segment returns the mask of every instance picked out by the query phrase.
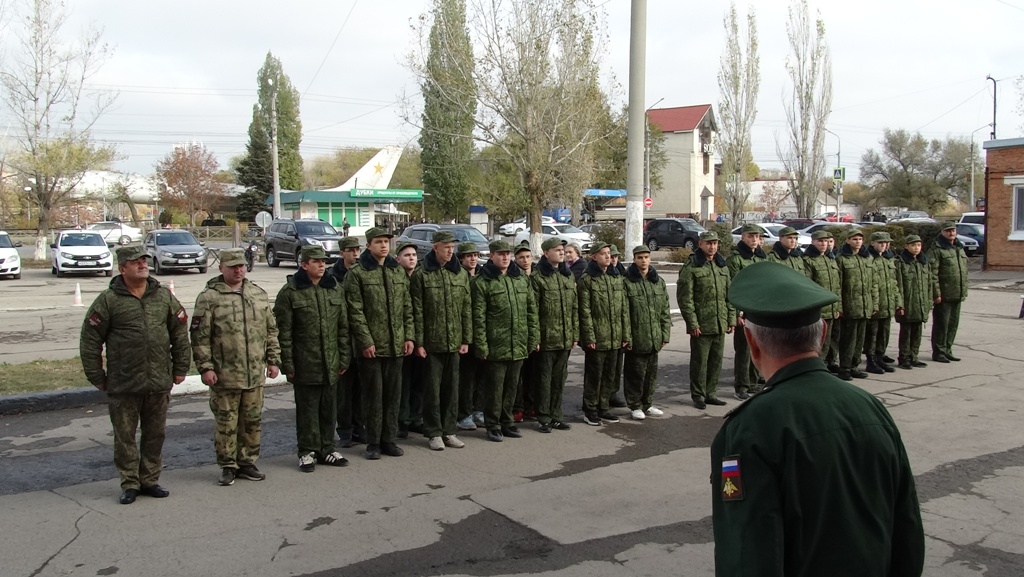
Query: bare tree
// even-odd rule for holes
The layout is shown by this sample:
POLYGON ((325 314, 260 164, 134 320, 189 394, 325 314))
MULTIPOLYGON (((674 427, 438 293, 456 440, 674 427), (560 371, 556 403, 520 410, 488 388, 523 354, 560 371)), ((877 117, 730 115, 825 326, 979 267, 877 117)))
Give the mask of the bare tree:
POLYGON ((769 182, 764 184, 760 193, 758 199, 767 214, 778 215, 780 209, 789 195, 789 191, 778 182, 769 182))
POLYGON ((736 6, 733 2, 723 21, 726 32, 726 46, 721 58, 718 79, 720 94, 719 110, 720 128, 718 136, 723 162, 723 177, 726 181, 724 202, 731 215, 732 226, 736 226, 750 195, 750 187, 746 169, 752 161, 751 140, 751 129, 757 114, 756 104, 759 92, 760 80, 757 29, 756 18, 753 7, 748 8, 746 44, 742 46, 736 6))
POLYGON ((196 225, 196 216, 201 211, 205 211, 209 214, 212 205, 222 193, 223 187, 215 178, 219 166, 214 155, 200 143, 193 142, 177 146, 155 166, 157 183, 161 190, 161 202, 166 206, 178 209, 189 216, 192 227, 196 225))
POLYGON ((73 190, 87 171, 107 167, 116 155, 112 146, 94 143, 89 130, 115 100, 116 93, 87 91, 84 86, 112 53, 101 41, 101 30, 90 29, 73 41, 62 37, 68 14, 63 3, 56 0, 21 0, 15 12, 24 24, 7 32, 15 38, 14 47, 0 69, 0 97, 7 109, 17 150, 10 160, 11 167, 22 175, 30 188, 28 199, 38 210, 38 231, 34 259, 46 259, 46 241, 52 212, 67 202, 73 190))
POLYGON ((820 194, 819 183, 825 173, 824 141, 825 129, 832 105, 832 76, 830 52, 825 40, 825 25, 820 16, 812 22, 806 0, 795 0, 788 9, 787 34, 791 51, 787 59, 786 68, 792 82, 792 92, 783 98, 788 132, 785 145, 776 140, 777 153, 790 181, 790 187, 800 217, 807 218, 814 214, 816 202, 820 194))

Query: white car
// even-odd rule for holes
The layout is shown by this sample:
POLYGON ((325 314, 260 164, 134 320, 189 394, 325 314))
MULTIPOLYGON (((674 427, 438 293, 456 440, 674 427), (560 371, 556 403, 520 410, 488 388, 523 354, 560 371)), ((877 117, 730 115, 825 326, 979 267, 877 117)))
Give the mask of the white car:
MULTIPOLYGON (((578 244, 583 252, 588 252, 593 241, 593 236, 569 224, 554 223, 554 224, 542 224, 542 236, 545 240, 552 237, 556 237, 567 242, 578 244)), ((524 241, 529 241, 530 231, 524 230, 518 233, 514 240, 514 245, 518 245, 524 241)))
POLYGON ((71 230, 59 232, 54 243, 50 245, 51 251, 51 273, 61 278, 65 277, 67 273, 97 273, 101 272, 108 277, 112 276, 113 266, 113 259, 110 248, 100 233, 93 231, 71 230))
POLYGON ((21 246, 21 242, 13 242, 7 232, 0 231, 0 277, 9 276, 16 280, 21 278, 21 262, 17 247, 21 246))
MULTIPOLYGON (((779 240, 778 232, 787 226, 777 223, 759 223, 755 226, 759 226, 763 231, 764 245, 771 245, 779 240)), ((798 236, 798 247, 802 250, 806 250, 812 243, 812 238, 801 232, 798 236)), ((734 244, 740 242, 741 236, 742 226, 734 228, 731 232, 734 244)), ((836 223, 828 223, 833 225, 836 223)))
POLYGON ((95 223, 88 226, 85 230, 98 232, 103 237, 106 244, 111 245, 117 244, 122 245, 126 245, 132 242, 138 242, 142 240, 143 234, 141 229, 130 226, 120 222, 105 221, 95 223))
MULTIPOLYGON (((499 233, 506 236, 511 236, 527 229, 526 219, 528 218, 524 217, 512 222, 502 225, 498 230, 499 233)), ((555 224, 556 222, 554 218, 547 216, 542 216, 541 219, 542 224, 555 224)))
POLYGON ((903 211, 887 221, 891 223, 900 222, 936 222, 936 220, 930 217, 926 211, 903 211))

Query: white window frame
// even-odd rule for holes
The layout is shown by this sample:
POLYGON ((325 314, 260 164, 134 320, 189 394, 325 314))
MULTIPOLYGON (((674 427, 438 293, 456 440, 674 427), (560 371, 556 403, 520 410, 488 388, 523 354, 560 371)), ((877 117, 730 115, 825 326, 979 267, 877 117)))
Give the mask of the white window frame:
POLYGON ((1011 187, 1011 207, 1010 222, 1008 240, 1013 241, 1024 241, 1024 220, 1018 221, 1017 217, 1019 205, 1024 204, 1024 174, 1017 176, 1010 176, 1004 177, 1004 184, 1011 187))

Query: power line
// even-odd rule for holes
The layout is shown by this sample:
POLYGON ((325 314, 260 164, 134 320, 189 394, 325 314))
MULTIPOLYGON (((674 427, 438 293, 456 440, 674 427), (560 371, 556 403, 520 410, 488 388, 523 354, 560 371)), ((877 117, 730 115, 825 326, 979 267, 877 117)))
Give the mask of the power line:
POLYGON ((335 45, 343 31, 359 0, 354 0, 352 6, 341 25, 333 41, 324 57, 306 88, 303 92, 303 97, 306 94, 318 76, 318 75, 329 57, 335 45))
POLYGON ((964 100, 955 106, 926 123, 916 130, 918 132, 925 127, 933 123, 947 115, 952 112, 978 95, 988 90, 987 86, 974 93, 969 96, 964 100))

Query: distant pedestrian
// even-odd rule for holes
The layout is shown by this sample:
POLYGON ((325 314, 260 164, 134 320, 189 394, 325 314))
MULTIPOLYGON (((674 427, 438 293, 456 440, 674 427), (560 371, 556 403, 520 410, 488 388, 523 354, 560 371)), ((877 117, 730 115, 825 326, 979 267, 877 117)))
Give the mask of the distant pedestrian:
POLYGON ((934 296, 932 336, 932 361, 943 363, 961 360, 953 354, 952 349, 958 329, 961 306, 968 294, 968 278, 967 259, 962 242, 957 239, 956 223, 946 222, 927 256, 937 281, 938 292, 934 296))
POLYGON ((343 235, 344 237, 348 237, 349 236, 350 226, 351 226, 349 222, 346 217, 345 219, 343 216, 342 227, 343 231, 343 235))
POLYGON ((899 327, 898 348, 899 346, 898 366, 903 369, 922 368, 928 365, 918 359, 924 325, 933 306, 933 294, 935 279, 926 255, 922 251, 922 239, 916 235, 908 235, 905 239, 905 246, 896 260, 896 277, 903 295, 904 309, 903 314, 895 317, 899 327))

